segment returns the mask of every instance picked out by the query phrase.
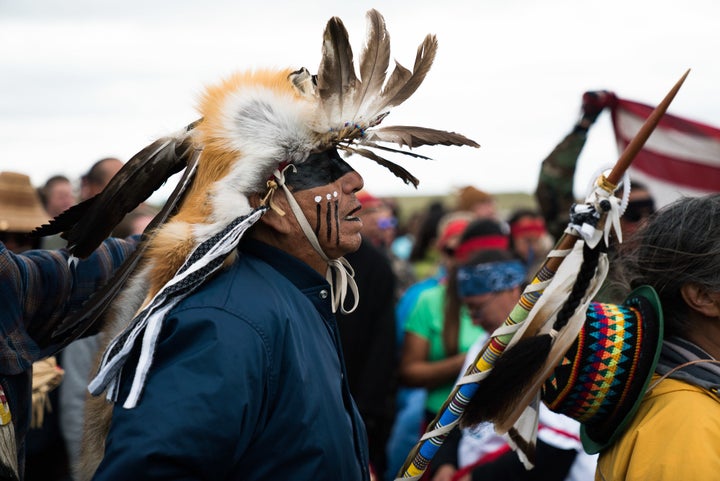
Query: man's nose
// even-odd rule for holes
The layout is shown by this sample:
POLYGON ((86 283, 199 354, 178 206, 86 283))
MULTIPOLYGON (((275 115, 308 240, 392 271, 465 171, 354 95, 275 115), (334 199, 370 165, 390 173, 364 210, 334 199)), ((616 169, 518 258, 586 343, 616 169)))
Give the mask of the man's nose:
POLYGON ((345 193, 350 193, 357 192, 364 187, 364 181, 361 175, 357 171, 353 171, 347 173, 342 179, 342 187, 345 193))

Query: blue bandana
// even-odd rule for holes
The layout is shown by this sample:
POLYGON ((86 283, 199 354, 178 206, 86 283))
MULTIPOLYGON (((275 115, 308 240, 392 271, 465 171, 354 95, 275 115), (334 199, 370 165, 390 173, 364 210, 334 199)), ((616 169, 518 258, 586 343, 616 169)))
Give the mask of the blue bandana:
POLYGON ((457 274, 458 288, 458 293, 460 297, 465 297, 479 295, 507 290, 513 288, 522 284, 526 276, 526 270, 522 262, 516 260, 480 264, 460 267, 457 274))

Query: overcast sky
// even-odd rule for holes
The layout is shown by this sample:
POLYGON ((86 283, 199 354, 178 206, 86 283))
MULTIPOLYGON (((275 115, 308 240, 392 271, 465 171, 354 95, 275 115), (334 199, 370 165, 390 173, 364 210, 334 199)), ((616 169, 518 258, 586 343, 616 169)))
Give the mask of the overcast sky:
MULTIPOLYGON (((467 183, 491 192, 533 192, 541 160, 570 129, 577 116, 583 91, 608 89, 620 97, 651 104, 657 103, 688 67, 693 70, 670 108, 671 113, 720 126, 719 2, 715 0, 613 0, 599 1, 561 0, 385 1, 381 2, 192 0, 0 0, 0 169, 28 173, 36 185, 58 172, 76 179, 101 157, 116 156, 126 160, 151 141, 196 119, 195 102, 202 88, 234 71, 263 67, 305 67, 314 72, 319 63, 324 25, 331 16, 340 16, 348 29, 357 58, 365 33, 365 12, 374 6, 386 17, 394 58, 409 67, 425 34, 436 33, 440 45, 435 64, 417 94, 390 114, 383 124, 411 124, 461 132, 481 144, 481 149, 442 147, 420 150, 435 160, 393 158, 420 178, 419 194, 443 194, 467 183)), ((601 116, 592 130, 579 164, 576 193, 582 194, 597 170, 613 162, 617 156, 608 113, 601 116)), ((417 191, 362 157, 352 163, 365 178, 367 189, 379 195, 411 195, 417 191)))

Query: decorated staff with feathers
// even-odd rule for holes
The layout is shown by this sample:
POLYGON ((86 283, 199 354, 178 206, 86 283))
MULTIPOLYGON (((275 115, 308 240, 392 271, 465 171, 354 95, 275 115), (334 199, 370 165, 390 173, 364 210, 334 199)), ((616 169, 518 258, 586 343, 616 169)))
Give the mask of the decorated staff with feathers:
POLYGON ((587 453, 596 453, 607 447, 621 434, 637 408, 659 354, 655 348, 662 340, 662 312, 657 294, 652 286, 640 285, 619 305, 601 305, 592 302, 608 272, 607 249, 612 233, 622 242, 620 218, 628 203, 614 196, 622 181, 627 189, 629 181, 626 171, 664 114, 688 75, 688 69, 645 121, 612 168, 598 177, 584 203, 573 206, 567 228, 501 326, 493 332, 446 400, 441 410, 408 456, 395 479, 419 480, 454 426, 474 427, 484 422, 492 423, 497 434, 504 434, 528 471, 534 467, 540 401, 580 422, 583 445, 587 453))
POLYGON ((103 193, 44 226, 39 233, 63 232, 74 255, 86 256, 123 216, 146 198, 171 175, 184 169, 183 177, 136 252, 111 285, 96 295, 83 312, 59 325, 55 335, 79 335, 96 321, 114 298, 104 333, 109 340, 89 389, 96 396, 88 413, 81 479, 126 479, 130 468, 135 479, 279 479, 350 480, 369 479, 365 431, 349 393, 333 313, 354 309, 343 301, 348 290, 356 292, 352 269, 342 255, 359 247, 361 221, 354 215, 361 207, 354 194, 364 186, 361 176, 341 158, 338 151, 367 157, 384 166, 407 183, 418 184, 418 180, 400 166, 379 155, 376 151, 421 156, 401 148, 440 144, 478 146, 474 141, 455 133, 413 126, 378 127, 391 108, 407 100, 419 87, 433 62, 438 42, 429 34, 419 46, 412 71, 397 63, 388 77, 390 39, 381 14, 368 11, 368 32, 357 78, 346 30, 339 18, 330 19, 324 32, 322 61, 316 76, 303 69, 241 72, 206 90, 199 107, 202 118, 175 134, 154 142, 130 160, 103 193))

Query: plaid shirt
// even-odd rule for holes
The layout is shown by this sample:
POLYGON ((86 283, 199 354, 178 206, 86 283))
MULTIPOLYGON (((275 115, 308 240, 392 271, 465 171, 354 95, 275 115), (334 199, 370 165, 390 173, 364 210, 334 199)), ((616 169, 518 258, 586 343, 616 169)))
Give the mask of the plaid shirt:
POLYGON ((31 399, 32 362, 53 355, 64 345, 59 341, 51 343, 41 339, 48 339, 59 322, 71 311, 78 308, 96 290, 109 280, 114 272, 135 248, 137 239, 128 240, 108 239, 89 257, 80 261, 74 269, 68 265, 69 253, 65 250, 32 250, 16 256, 0 243, 0 354, 0 381, 7 397, 15 429, 20 466, 24 460, 24 439, 28 428, 31 399))

